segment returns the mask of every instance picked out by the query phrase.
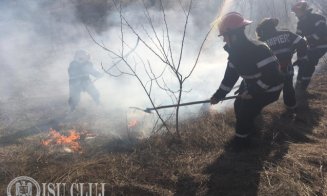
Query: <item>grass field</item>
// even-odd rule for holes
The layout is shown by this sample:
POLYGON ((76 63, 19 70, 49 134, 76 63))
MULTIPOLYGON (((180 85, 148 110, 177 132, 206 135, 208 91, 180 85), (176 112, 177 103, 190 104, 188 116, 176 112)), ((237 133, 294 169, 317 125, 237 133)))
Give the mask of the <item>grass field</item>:
MULTIPOLYGON (((92 118, 77 116, 73 119, 61 119, 66 113, 60 104, 41 110, 34 106, 26 107, 25 113, 15 114, 15 120, 9 119, 4 111, 1 118, 0 143, 0 189, 1 195, 5 194, 8 183, 17 176, 30 176, 39 182, 50 183, 103 182, 107 183, 106 193, 113 195, 265 195, 327 195, 327 183, 326 179, 327 169, 327 87, 326 68, 322 67, 315 77, 307 94, 301 94, 301 103, 296 116, 291 118, 287 116, 281 100, 271 105, 265 109, 257 123, 260 128, 260 133, 255 139, 257 147, 238 153, 230 151, 227 144, 234 134, 234 115, 231 109, 222 114, 207 115, 187 120, 182 123, 181 141, 168 134, 159 133, 145 139, 130 139, 135 137, 116 138, 100 131, 96 132, 81 132, 89 129, 96 123, 101 123, 104 128, 109 124, 101 119, 101 114, 92 118), (59 145, 52 147, 46 146, 41 143, 49 137, 48 128, 53 128, 66 137, 70 134, 62 130, 74 129, 79 131, 80 135, 78 140, 81 149, 76 152, 72 152, 59 145)), ((4 110, 12 116, 14 108, 4 110)))

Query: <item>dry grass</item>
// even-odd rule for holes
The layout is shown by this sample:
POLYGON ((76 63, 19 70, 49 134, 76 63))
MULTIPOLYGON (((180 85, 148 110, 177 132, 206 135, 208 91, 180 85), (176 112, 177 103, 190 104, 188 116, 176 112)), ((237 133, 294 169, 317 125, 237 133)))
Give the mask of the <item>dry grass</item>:
POLYGON ((82 143, 83 153, 77 153, 73 154, 56 151, 51 152, 40 144, 41 139, 45 137, 45 133, 23 135, 11 134, 17 137, 12 143, 5 143, 2 135, 0 139, 2 142, 0 150, 0 192, 5 193, 6 185, 14 178, 22 175, 31 176, 39 182, 64 182, 68 183, 77 182, 105 182, 111 187, 106 190, 114 195, 327 195, 326 169, 327 165, 326 101, 327 80, 324 71, 316 76, 308 95, 308 102, 303 102, 296 118, 292 120, 280 116, 284 111, 282 103, 276 103, 265 109, 263 113, 263 121, 258 123, 261 128, 261 135, 256 138, 259 147, 240 153, 234 153, 225 148, 226 143, 230 140, 233 134, 234 117, 232 111, 228 111, 224 114, 208 115, 183 122, 182 129, 182 140, 177 140, 170 135, 158 134, 133 145, 122 145, 122 141, 116 142, 104 135, 97 137, 94 141, 82 143))

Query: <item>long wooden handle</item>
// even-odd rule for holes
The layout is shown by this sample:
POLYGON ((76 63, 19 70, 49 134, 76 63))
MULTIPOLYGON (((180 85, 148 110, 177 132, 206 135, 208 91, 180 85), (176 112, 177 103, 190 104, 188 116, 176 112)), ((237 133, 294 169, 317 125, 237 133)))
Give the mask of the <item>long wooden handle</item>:
MULTIPOLYGON (((146 110, 144 111, 146 111, 150 112, 149 111, 161 109, 174 107, 181 106, 193 105, 198 104, 206 103, 210 103, 210 100, 202 100, 204 101, 199 101, 189 102, 177 104, 169 105, 161 106, 153 108, 146 108, 146 110)), ((238 97, 239 96, 229 96, 231 97, 226 97, 222 99, 218 100, 221 101, 227 100, 231 99, 234 99, 238 97)))

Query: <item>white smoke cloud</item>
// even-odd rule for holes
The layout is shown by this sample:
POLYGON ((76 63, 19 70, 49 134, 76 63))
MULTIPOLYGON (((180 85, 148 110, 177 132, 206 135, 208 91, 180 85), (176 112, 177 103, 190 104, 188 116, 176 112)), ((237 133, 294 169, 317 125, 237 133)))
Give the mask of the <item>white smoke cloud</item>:
MULTIPOLYGON (((0 101, 5 104, 18 97, 25 101, 21 108, 29 104, 47 107, 52 104, 57 103, 63 107, 59 110, 68 110, 68 76, 67 72, 68 66, 76 50, 83 49, 90 53, 92 62, 97 69, 101 70, 101 63, 106 69, 118 60, 96 45, 92 40, 85 29, 85 24, 89 27, 96 40, 115 51, 119 51, 120 45, 120 17, 112 4, 107 6, 109 10, 96 13, 97 7, 91 9, 88 4, 83 4, 83 1, 12 1, 6 0, 0 6, 0 34, 0 56, 2 63, 2 70, 0 80, 0 101)), ((217 16, 229 11, 238 11, 250 19, 256 21, 269 15, 286 18, 291 17, 289 3, 284 5, 283 1, 274 0, 269 2, 273 3, 276 11, 271 11, 265 1, 251 0, 252 2, 227 0, 223 1, 213 0, 195 0, 187 31, 181 71, 187 73, 194 61, 202 40, 217 16), (272 12, 260 11, 262 10, 269 10, 272 12)), ((97 108, 88 95, 82 94, 81 107, 90 109, 83 110, 87 113, 91 111, 104 110, 113 116, 124 120, 125 116, 116 117, 120 115, 127 115, 129 106, 147 107, 151 105, 141 87, 135 79, 127 76, 114 77, 106 76, 96 81, 95 85, 101 93, 102 106, 97 108)), ((208 39, 195 72, 185 85, 185 90, 193 90, 183 95, 183 101, 191 101, 207 99, 216 91, 224 74, 227 61, 227 54, 222 48, 223 44, 221 39, 216 37, 218 32, 213 32, 208 39)), ((185 16, 178 2, 169 0, 164 2, 174 56, 178 56, 181 42, 185 16)), ((124 3, 124 13, 129 21, 145 40, 150 43, 142 29, 143 25, 153 38, 154 36, 144 16, 144 8, 140 2, 124 3)), ((162 39, 163 23, 162 14, 156 1, 146 1, 156 29, 162 39)), ((154 71, 158 74, 163 69, 162 64, 153 54, 140 43, 136 51, 141 57, 150 61, 154 71)), ((156 87, 154 91, 155 103, 159 105, 171 103, 171 99, 156 87)), ((125 29, 125 40, 132 48, 136 41, 136 37, 125 29)), ((168 71, 165 76, 169 85, 176 89, 176 83, 168 71)), ((137 72, 145 79, 146 74, 142 70, 143 65, 138 64, 137 72)), ((188 0, 184 0, 180 3, 187 9, 188 0)), ((294 19, 285 21, 285 26, 290 23, 294 19)), ((93 1, 102 3, 107 1, 93 1)), ((184 109, 188 112, 193 109, 184 109)))

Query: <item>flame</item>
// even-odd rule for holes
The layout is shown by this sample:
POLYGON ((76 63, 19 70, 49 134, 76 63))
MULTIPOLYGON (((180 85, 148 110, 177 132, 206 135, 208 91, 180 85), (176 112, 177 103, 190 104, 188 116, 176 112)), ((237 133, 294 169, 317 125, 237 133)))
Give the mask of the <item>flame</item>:
POLYGON ((132 128, 138 125, 138 123, 137 119, 133 119, 129 121, 128 124, 128 128, 132 128))
POLYGON ((78 141, 80 138, 80 134, 78 134, 76 130, 68 130, 69 134, 68 136, 63 135, 51 128, 49 136, 50 138, 41 142, 43 146, 56 145, 61 145, 65 147, 65 149, 67 148, 72 150, 73 152, 77 152, 81 150, 81 147, 78 141))

